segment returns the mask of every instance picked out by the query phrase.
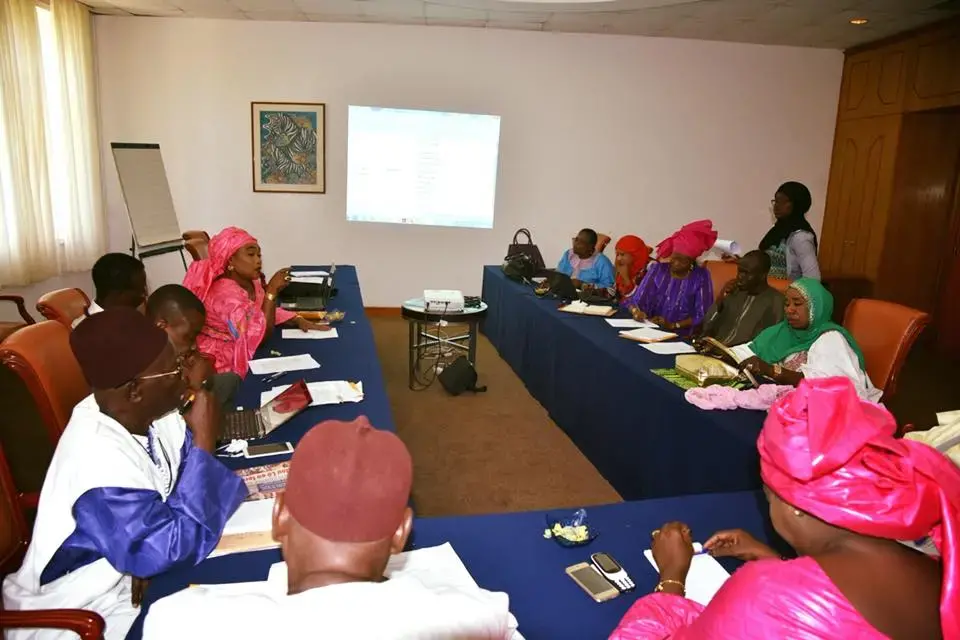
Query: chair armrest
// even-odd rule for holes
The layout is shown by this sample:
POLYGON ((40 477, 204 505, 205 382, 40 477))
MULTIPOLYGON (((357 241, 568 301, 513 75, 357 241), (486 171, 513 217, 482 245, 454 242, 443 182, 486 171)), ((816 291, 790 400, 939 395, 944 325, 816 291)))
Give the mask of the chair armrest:
POLYGON ((83 640, 102 640, 105 624, 103 618, 95 612, 79 609, 51 609, 47 610, 0 610, 0 628, 6 629, 21 628, 51 628, 69 630, 75 633, 83 640))
POLYGON ((26 309, 24 298, 22 296, 6 294, 2 294, 0 297, 0 301, 7 301, 16 304, 19 314, 27 324, 35 324, 35 321, 26 309))
POLYGON ((39 492, 28 492, 18 494, 18 499, 21 509, 32 509, 34 510, 38 508, 39 499, 40 495, 39 492))

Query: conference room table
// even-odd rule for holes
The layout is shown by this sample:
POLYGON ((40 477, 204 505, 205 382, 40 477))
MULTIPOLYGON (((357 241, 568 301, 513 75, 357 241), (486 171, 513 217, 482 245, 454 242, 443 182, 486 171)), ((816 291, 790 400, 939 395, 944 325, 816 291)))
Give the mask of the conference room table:
MULTIPOLYGON (((531 286, 509 280, 498 266, 484 266, 482 296, 489 309, 480 328, 556 423, 625 500, 717 492, 751 491, 760 488, 759 463, 756 442, 766 413, 761 411, 704 411, 686 402, 683 390, 650 371, 673 367, 675 356, 655 355, 636 342, 618 337, 618 330, 599 317, 560 312, 558 299, 536 296, 531 286)), ((617 318, 629 318, 628 312, 620 310, 617 318)))
MULTIPOLYGON (((586 507, 589 524, 599 536, 586 546, 565 548, 543 537, 548 511, 470 516, 416 518, 408 549, 417 549, 450 543, 480 587, 509 594, 511 611, 518 620, 520 633, 528 640, 555 640, 559 638, 606 638, 636 598, 651 592, 659 576, 642 552, 649 547, 651 531, 674 519, 688 524, 696 541, 703 542, 718 529, 743 528, 764 542, 775 538, 767 528, 766 501, 761 491, 686 496, 586 507), (604 603, 595 603, 565 573, 564 568, 588 560, 591 553, 604 551, 619 561, 636 583, 636 589, 604 603)), ((282 560, 278 549, 213 557, 194 567, 177 569, 152 579, 143 606, 144 613, 158 599, 194 584, 218 584, 266 580, 271 565, 282 560)), ((127 636, 128 640, 141 638, 143 613, 127 636)), ((731 559, 719 560, 729 572, 741 564, 731 559)), ((569 515, 569 510, 552 513, 569 515)))
MULTIPOLYGON (((339 337, 328 339, 283 339, 281 328, 277 328, 267 343, 259 348, 253 358, 268 358, 277 351, 283 356, 309 354, 320 364, 320 368, 290 372, 272 383, 263 383, 270 376, 248 373, 238 391, 235 404, 237 408, 252 409, 260 406, 261 393, 274 386, 289 385, 303 378, 306 382, 344 380, 362 383, 364 396, 362 402, 309 407, 264 438, 262 442, 290 442, 294 446, 311 427, 325 419, 351 420, 360 415, 366 415, 376 428, 396 432, 375 346, 370 322, 365 313, 356 267, 348 265, 338 265, 335 274, 336 295, 330 298, 328 308, 345 312, 344 319, 334 324, 339 337)), ((234 469, 281 461, 289 458, 290 453, 250 460, 243 458, 219 458, 228 466, 234 469)), ((327 266, 295 266, 292 270, 329 270, 327 266)))

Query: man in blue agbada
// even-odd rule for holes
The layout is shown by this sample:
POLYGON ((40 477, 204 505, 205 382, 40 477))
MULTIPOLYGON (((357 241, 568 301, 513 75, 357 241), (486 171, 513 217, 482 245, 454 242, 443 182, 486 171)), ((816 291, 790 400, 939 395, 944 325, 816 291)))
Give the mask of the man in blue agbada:
MULTIPOLYGON (((189 389, 189 374, 163 330, 134 309, 115 307, 89 317, 71 334, 71 347, 93 393, 78 404, 58 444, 44 482, 33 537, 20 570, 3 581, 3 601, 7 609, 46 609, 79 608, 95 611, 106 620, 106 640, 123 639, 136 617, 141 582, 180 564, 197 564, 215 548, 227 520, 248 493, 239 478, 212 456, 219 427, 218 403, 206 389, 189 389), (176 411, 188 394, 195 397, 184 418, 176 411)), ((71 637, 69 631, 27 630, 7 631, 7 640, 50 640, 71 637)))

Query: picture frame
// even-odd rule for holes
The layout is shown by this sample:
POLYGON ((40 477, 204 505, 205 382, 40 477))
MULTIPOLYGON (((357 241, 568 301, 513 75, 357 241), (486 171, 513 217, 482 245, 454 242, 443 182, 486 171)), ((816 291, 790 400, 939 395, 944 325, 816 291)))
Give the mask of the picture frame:
POLYGON ((251 102, 252 178, 254 192, 294 193, 325 193, 325 103, 273 102, 251 102))

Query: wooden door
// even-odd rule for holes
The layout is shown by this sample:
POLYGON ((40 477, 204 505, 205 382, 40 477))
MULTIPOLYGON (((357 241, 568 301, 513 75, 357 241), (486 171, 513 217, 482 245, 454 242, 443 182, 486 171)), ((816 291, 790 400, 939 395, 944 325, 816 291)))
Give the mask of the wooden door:
POLYGON ((902 115, 890 115, 838 122, 834 143, 819 254, 821 269, 825 277, 862 278, 875 281, 884 243, 902 115))
POLYGON ((947 258, 953 254, 953 230, 954 197, 960 160, 960 108, 904 115, 899 138, 895 175, 884 249, 875 289, 877 297, 932 313, 937 309, 940 297, 940 286, 949 267, 947 258))
POLYGON ((952 358, 960 360, 960 173, 956 180, 957 186, 954 192, 953 213, 953 230, 951 247, 946 260, 940 287, 940 303, 934 320, 939 350, 952 358))

